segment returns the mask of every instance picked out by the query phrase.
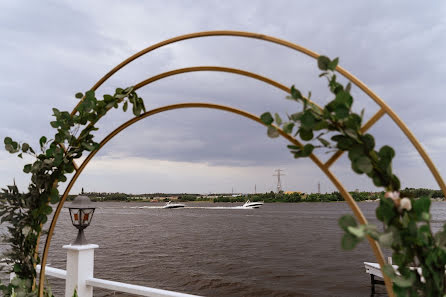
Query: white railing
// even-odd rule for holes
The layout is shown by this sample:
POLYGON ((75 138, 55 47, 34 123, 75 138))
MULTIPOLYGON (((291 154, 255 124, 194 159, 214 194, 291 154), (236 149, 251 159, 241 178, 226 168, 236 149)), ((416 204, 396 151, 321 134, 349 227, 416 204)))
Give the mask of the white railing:
POLYGON ((198 297, 194 295, 187 294, 171 291, 153 288, 136 285, 134 285, 118 282, 106 280, 96 278, 92 278, 86 281, 87 285, 99 288, 115 291, 123 292, 137 295, 155 297, 162 297, 166 296, 173 297, 198 297))
MULTIPOLYGON (((46 265, 45 274, 46 276, 50 276, 66 280, 66 274, 67 274, 65 270, 55 268, 47 266, 46 265)), ((36 268, 37 273, 40 273, 41 267, 41 265, 37 265, 36 268)))
MULTIPOLYGON (((86 280, 86 285, 94 287, 114 291, 126 293, 143 296, 154 297, 198 297, 194 295, 187 294, 171 291, 142 286, 107 280, 95 278, 90 278, 86 280)), ((45 275, 61 279, 66 279, 67 272, 64 270, 46 266, 45 275)), ((39 274, 41 266, 37 265, 36 269, 39 274)))
MULTIPOLYGON (((65 280, 65 296, 72 297, 75 288, 80 297, 93 297, 93 287, 119 292, 128 293, 136 295, 151 297, 199 297, 199 296, 148 287, 101 279, 93 277, 94 258, 93 254, 93 250, 99 246, 95 245, 72 246, 64 246, 67 251, 67 270, 64 270, 46 266, 45 275, 65 280)), ((37 264, 36 270, 40 273, 41 266, 37 264)))

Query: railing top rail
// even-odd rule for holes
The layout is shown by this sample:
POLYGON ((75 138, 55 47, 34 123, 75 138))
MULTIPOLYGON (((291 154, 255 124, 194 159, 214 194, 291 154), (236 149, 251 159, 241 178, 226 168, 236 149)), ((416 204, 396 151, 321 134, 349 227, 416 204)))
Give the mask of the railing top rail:
POLYGON ((129 284, 113 281, 106 280, 95 278, 91 278, 86 281, 87 285, 93 286, 93 287, 105 289, 133 294, 137 295, 153 297, 199 297, 199 296, 159 289, 142 286, 129 284))
MULTIPOLYGON (((91 278, 86 280, 86 284, 93 287, 132 294, 143 296, 152 297, 200 297, 200 296, 182 293, 160 289, 142 286, 107 280, 95 278, 91 278)), ((64 270, 46 266, 46 275, 62 279, 66 279, 66 271, 64 270)), ((37 265, 36 269, 38 273, 42 266, 37 265)))

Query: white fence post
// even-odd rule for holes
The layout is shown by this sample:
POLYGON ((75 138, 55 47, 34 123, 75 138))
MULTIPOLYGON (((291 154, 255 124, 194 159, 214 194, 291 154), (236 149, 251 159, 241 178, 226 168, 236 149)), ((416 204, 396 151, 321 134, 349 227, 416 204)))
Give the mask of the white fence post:
POLYGON ((72 297, 75 289, 77 290, 77 295, 80 297, 93 297, 93 287, 86 284, 86 280, 93 277, 94 265, 94 249, 100 246, 93 244, 88 244, 86 245, 66 245, 62 247, 67 250, 66 278, 65 297, 72 297))

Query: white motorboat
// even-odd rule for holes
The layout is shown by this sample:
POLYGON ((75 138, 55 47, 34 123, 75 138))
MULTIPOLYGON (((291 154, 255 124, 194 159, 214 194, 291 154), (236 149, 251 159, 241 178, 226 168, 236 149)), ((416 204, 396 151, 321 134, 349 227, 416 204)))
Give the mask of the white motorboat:
POLYGON ((165 209, 182 208, 186 207, 185 206, 185 204, 177 203, 172 203, 172 201, 168 201, 163 207, 165 209))
POLYGON ((247 200, 243 205, 242 207, 245 208, 261 208, 259 207, 263 206, 264 202, 262 201, 252 202, 249 200, 247 200))

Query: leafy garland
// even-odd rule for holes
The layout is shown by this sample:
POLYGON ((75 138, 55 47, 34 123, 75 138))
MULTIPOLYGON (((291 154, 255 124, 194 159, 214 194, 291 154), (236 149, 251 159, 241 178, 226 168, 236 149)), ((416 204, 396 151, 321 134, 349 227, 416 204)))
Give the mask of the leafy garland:
POLYGON ((332 60, 322 55, 318 59, 318 68, 323 71, 319 77, 327 77, 328 87, 335 98, 321 109, 310 101, 311 91, 306 99, 293 85, 290 96, 286 98, 303 104, 302 111, 289 115, 285 123, 277 113, 273 116, 268 112, 261 115, 261 119, 268 127, 268 136, 279 137, 277 130, 273 125, 274 122, 288 134, 294 134, 307 143, 302 147, 291 145, 287 146, 295 158, 307 157, 317 148, 328 148, 348 152, 352 170, 359 174, 365 174, 372 179, 375 186, 385 188, 387 192, 380 202, 376 210, 376 216, 385 226, 381 233, 374 225, 358 225, 354 217, 349 215, 340 218, 339 223, 345 233, 342 239, 343 248, 352 249, 368 235, 385 247, 391 248, 393 264, 398 266, 397 271, 388 263, 384 268, 384 273, 392 279, 394 292, 398 296, 419 296, 434 297, 445 296, 446 234, 446 223, 443 229, 434 235, 430 225, 431 216, 429 212, 431 202, 429 196, 418 199, 399 197, 400 181, 392 171, 392 160, 395 155, 394 149, 386 145, 375 151, 375 143, 373 135, 360 132, 364 113, 357 114, 352 111, 353 98, 350 93, 351 84, 343 85, 336 80, 335 70, 339 60, 338 58, 332 60), (329 141, 322 136, 328 133, 336 134, 329 141), (321 133, 314 137, 316 132, 321 133), (412 267, 422 268, 417 270, 412 267))
POLYGON ((53 128, 57 130, 53 138, 48 140, 44 135, 40 139, 40 153, 37 153, 28 143, 19 143, 6 136, 4 140, 6 150, 12 154, 17 154, 21 159, 25 153, 35 158, 34 163, 25 165, 23 171, 31 176, 31 182, 26 193, 20 193, 15 183, 3 190, 2 200, 0 200, 0 211, 1 223, 7 223, 8 232, 4 237, 4 241, 9 244, 10 249, 2 255, 3 262, 11 266, 17 278, 7 285, 0 284, 0 289, 4 296, 14 296, 14 294, 32 295, 32 285, 36 277, 35 265, 41 261, 38 255, 34 255, 38 241, 38 237, 43 232, 42 228, 52 211, 52 204, 58 203, 60 199, 58 184, 67 180, 66 175, 72 173, 75 169, 73 160, 80 158, 85 153, 98 149, 99 145, 94 139, 93 132, 99 129, 94 126, 111 108, 117 108, 121 102, 124 113, 130 104, 135 117, 146 111, 142 97, 141 99, 131 87, 126 89, 117 88, 114 95, 104 95, 102 100, 96 99, 94 91, 86 91, 85 96, 81 93, 77 93, 75 97, 82 100, 73 115, 68 112, 53 108, 53 115, 56 119, 50 123, 53 128))

